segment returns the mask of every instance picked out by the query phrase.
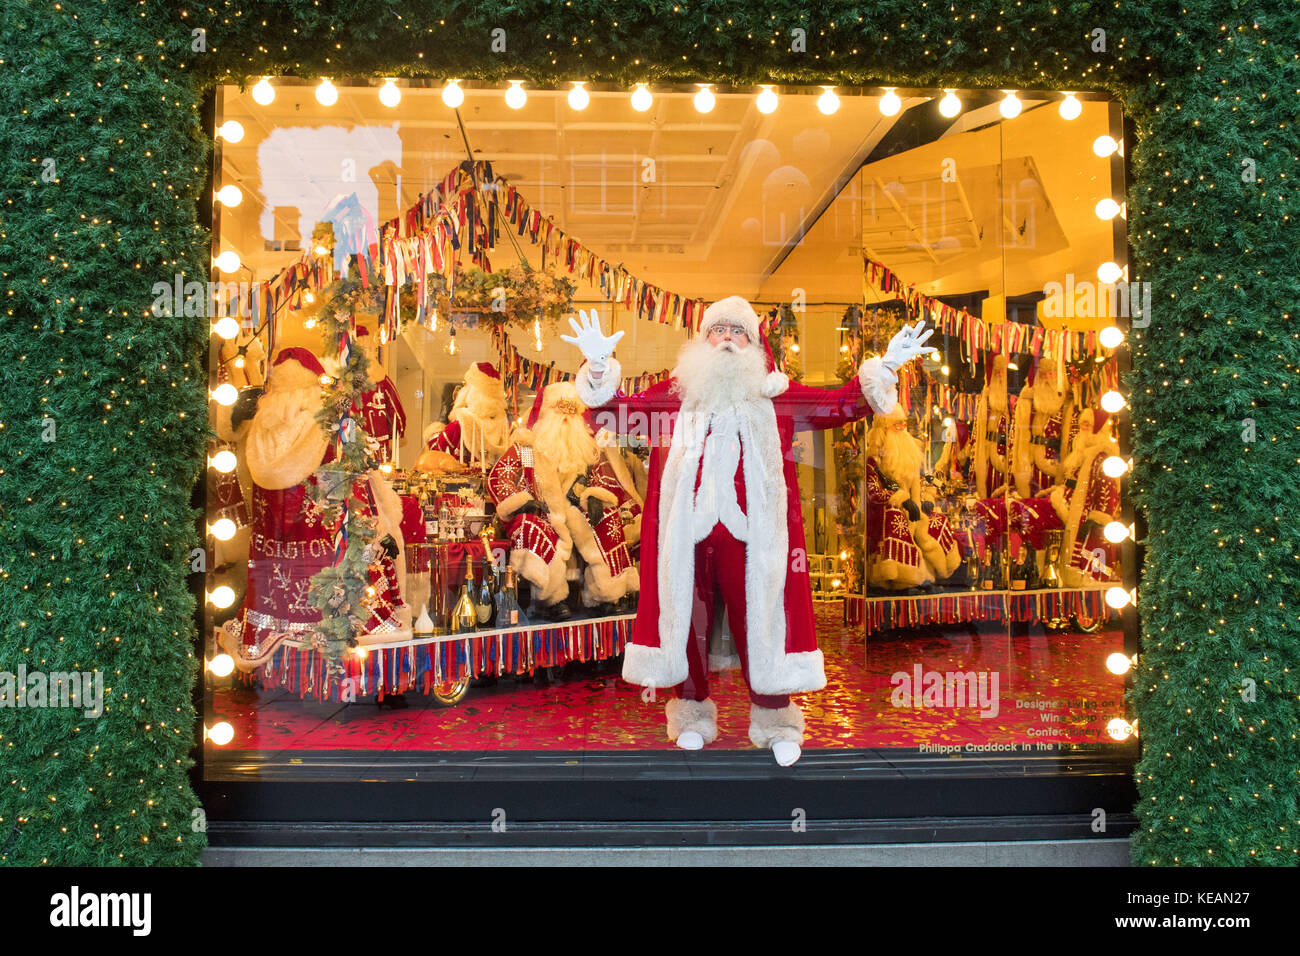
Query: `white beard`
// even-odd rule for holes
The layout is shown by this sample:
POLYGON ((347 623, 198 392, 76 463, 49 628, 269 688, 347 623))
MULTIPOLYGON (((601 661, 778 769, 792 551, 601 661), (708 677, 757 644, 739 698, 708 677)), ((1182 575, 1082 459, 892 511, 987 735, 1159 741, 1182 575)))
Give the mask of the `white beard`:
POLYGON ((684 409, 710 412, 722 410, 761 397, 761 390, 767 374, 766 357, 762 348, 754 344, 738 350, 733 343, 724 341, 715 347, 700 338, 683 345, 672 373, 675 389, 682 397, 684 409))
POLYGON ((540 417, 533 431, 533 446, 535 454, 535 469, 547 471, 566 490, 576 476, 584 472, 599 459, 600 453, 594 436, 581 414, 568 415, 557 411, 550 411, 540 417))
POLYGON ((900 486, 909 488, 919 479, 924 463, 923 454, 915 439, 907 433, 892 434, 886 429, 881 429, 882 437, 871 436, 868 440, 868 454, 876 460, 883 475, 900 486))
POLYGON ((309 428, 319 428, 315 418, 322 406, 320 385, 312 385, 303 388, 285 389, 269 389, 260 397, 255 415, 252 421, 250 434, 258 434, 268 447, 277 450, 276 459, 284 454, 309 428))
POLYGON ((462 444, 477 456, 481 447, 491 462, 499 457, 508 445, 509 431, 509 421, 505 413, 505 402, 504 393, 492 395, 466 385, 457 397, 456 403, 448 418, 462 425, 462 444))

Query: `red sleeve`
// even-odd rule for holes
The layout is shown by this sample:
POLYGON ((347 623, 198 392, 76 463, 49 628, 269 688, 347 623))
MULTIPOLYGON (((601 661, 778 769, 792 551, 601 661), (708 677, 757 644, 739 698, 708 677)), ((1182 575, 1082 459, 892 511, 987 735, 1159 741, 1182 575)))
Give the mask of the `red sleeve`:
POLYGON ((395 386, 390 377, 385 377, 380 386, 384 391, 391 405, 391 412, 397 435, 403 437, 406 426, 406 416, 395 386))
POLYGON ((439 451, 455 456, 459 454, 460 422, 451 422, 427 442, 427 446, 430 450, 439 451))
POLYGON ((674 417, 680 408, 680 400, 672 390, 672 379, 667 379, 631 396, 619 393, 606 403, 591 410, 591 420, 594 430, 605 429, 617 435, 637 435, 647 438, 663 436, 665 446, 671 435, 674 417))
POLYGON ((866 417, 872 412, 863 391, 857 374, 841 387, 819 388, 791 382, 787 390, 773 400, 778 415, 788 415, 794 419, 796 431, 825 429, 839 427, 866 417))

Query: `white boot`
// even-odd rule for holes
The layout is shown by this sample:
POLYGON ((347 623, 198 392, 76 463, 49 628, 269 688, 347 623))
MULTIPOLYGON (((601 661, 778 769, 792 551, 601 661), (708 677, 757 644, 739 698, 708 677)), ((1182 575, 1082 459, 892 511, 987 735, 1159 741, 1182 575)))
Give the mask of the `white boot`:
POLYGON ((681 733, 676 739, 676 744, 679 748, 690 751, 699 750, 703 748, 704 744, 704 739, 699 732, 692 730, 688 730, 681 733))
POLYGON ((667 736, 683 749, 696 751, 717 738, 716 705, 710 698, 700 701, 673 698, 666 704, 667 736))
POLYGON ((761 748, 770 748, 777 763, 784 767, 793 765, 801 755, 801 746, 804 734, 804 717, 797 704, 792 701, 785 707, 777 709, 765 708, 751 703, 751 721, 749 729, 749 736, 754 745, 761 748))
POLYGON ((798 761, 801 755, 801 746, 789 740, 777 740, 772 743, 771 750, 778 765, 782 767, 789 767, 798 761))

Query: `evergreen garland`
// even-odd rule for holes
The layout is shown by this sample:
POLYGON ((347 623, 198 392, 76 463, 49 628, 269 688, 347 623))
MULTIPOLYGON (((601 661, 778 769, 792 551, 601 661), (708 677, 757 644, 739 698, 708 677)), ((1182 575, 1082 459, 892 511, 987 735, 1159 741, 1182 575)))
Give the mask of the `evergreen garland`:
POLYGON ((0 711, 0 863, 69 865, 194 863, 203 844, 203 816, 185 778, 196 725, 189 694, 197 672, 189 582, 202 519, 189 505, 208 434, 207 322, 149 315, 155 282, 208 277, 209 235, 199 224, 212 134, 201 123, 203 97, 218 82, 248 83, 264 75, 521 79, 547 86, 569 81, 857 84, 1106 91, 1118 97, 1137 128, 1129 152, 1128 233, 1135 252, 1130 279, 1154 282, 1156 308, 1150 327, 1130 333, 1134 468, 1129 491, 1146 523, 1141 656, 1130 697, 1140 719, 1139 824, 1133 859, 1141 864, 1293 864, 1300 855, 1300 691, 1294 669, 1300 580, 1298 439, 1300 252, 1296 239, 1300 6, 1268 0, 1235 10, 1209 0, 919 3, 775 2, 750 8, 701 0, 528 0, 360 5, 333 0, 221 1, 200 9, 131 0, 12 1, 0 6, 0 274, 6 319, 0 337, 0 580, 5 588, 0 669, 98 670, 106 675, 105 714, 92 722, 60 708, 0 711), (504 30, 505 50, 493 52, 494 29, 504 30))

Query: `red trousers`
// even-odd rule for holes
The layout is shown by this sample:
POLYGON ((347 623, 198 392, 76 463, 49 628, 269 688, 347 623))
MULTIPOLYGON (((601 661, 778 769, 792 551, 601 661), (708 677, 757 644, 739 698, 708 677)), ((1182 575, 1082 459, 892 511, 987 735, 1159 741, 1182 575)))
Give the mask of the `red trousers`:
MULTIPOLYGON (((710 534, 695 546, 695 586, 691 633, 687 645, 688 679, 675 688, 676 697, 700 701, 709 697, 708 639, 720 599, 727 615, 728 625, 747 687, 749 683, 746 629, 745 566, 747 546, 733 537, 720 521, 710 534)), ((758 695, 750 689, 750 701, 757 706, 774 709, 784 708, 791 702, 788 695, 758 695)))

